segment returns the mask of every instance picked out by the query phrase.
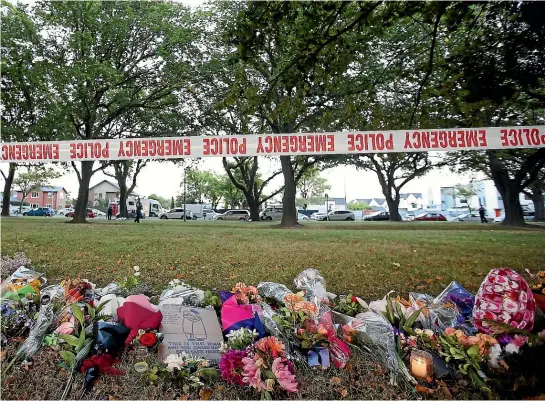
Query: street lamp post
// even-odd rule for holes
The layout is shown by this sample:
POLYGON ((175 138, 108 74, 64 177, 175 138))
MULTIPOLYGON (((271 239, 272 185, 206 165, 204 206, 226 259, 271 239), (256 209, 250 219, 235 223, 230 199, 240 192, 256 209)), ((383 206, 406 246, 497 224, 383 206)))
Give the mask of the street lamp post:
POLYGON ((183 217, 184 223, 186 220, 186 193, 187 187, 186 178, 187 168, 184 168, 184 193, 183 197, 184 205, 183 213, 183 217))
POLYGON ((328 199, 328 195, 326 192, 325 196, 326 200, 326 220, 329 221, 329 210, 328 199))

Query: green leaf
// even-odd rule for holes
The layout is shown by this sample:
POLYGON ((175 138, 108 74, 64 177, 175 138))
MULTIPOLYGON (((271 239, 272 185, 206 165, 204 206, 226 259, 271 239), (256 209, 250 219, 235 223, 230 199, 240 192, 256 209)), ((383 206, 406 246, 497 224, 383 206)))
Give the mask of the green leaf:
POLYGON ((87 307, 87 310, 92 319, 94 320, 95 316, 95 310, 91 305, 87 304, 86 303, 87 307))
POLYGON ((479 346, 476 344, 472 345, 467 351, 467 354, 472 357, 475 357, 479 355, 479 346))
POLYGON ((98 314, 103 310, 109 301, 110 300, 106 300, 99 304, 95 309, 95 313, 98 314))
POLYGON ((72 312, 74 316, 78 321, 79 322, 81 327, 83 327, 84 321, 84 317, 83 313, 79 307, 78 307, 77 303, 73 303, 72 306, 72 312))
POLYGON ((58 338, 63 340, 64 341, 69 345, 72 347, 77 347, 79 341, 77 337, 76 337, 72 335, 60 334, 59 333, 58 338))
POLYGON ((58 366, 67 370, 70 370, 70 367, 65 363, 67 362, 62 361, 58 363, 58 366))
POLYGON ((86 358, 90 351, 92 347, 93 340, 89 338, 85 340, 85 343, 82 349, 77 353, 75 357, 74 362, 75 363, 74 368, 78 365, 86 358))
POLYGON ((421 309, 419 309, 414 312, 410 316, 407 320, 405 324, 407 326, 412 327, 417 319, 421 312, 421 309))
POLYGON ((73 353, 69 351, 67 351, 63 350, 59 352, 59 354, 69 367, 71 369, 75 368, 74 367, 75 357, 73 353))
POLYGON ((82 330, 80 334, 79 340, 76 348, 76 352, 79 352, 83 347, 85 343, 85 338, 86 338, 84 329, 82 330))
POLYGON ((391 298, 388 295, 387 300, 387 317, 391 324, 394 324, 395 322, 395 318, 394 311, 391 298))

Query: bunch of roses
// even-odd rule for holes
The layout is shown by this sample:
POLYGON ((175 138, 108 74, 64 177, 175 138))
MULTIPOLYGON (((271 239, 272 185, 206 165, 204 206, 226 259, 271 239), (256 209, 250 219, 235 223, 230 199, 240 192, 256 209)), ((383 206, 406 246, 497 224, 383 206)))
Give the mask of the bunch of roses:
POLYGON ((285 391, 293 393, 297 392, 297 382, 294 369, 292 364, 285 356, 285 345, 277 338, 272 336, 263 338, 253 345, 244 350, 229 350, 222 355, 219 364, 222 378, 228 382, 243 386, 248 386, 252 387, 261 393, 261 399, 270 399, 272 393, 280 391, 285 391))
POLYGON ((359 313, 365 312, 365 309, 359 301, 357 297, 351 294, 346 295, 348 296, 339 296, 331 305, 332 309, 337 312, 353 317, 355 317, 359 313))
POLYGON ((235 297, 240 305, 244 304, 257 303, 261 302, 261 297, 259 296, 257 288, 253 286, 248 286, 242 282, 238 282, 233 288, 231 292, 234 293, 235 297))
POLYGON ((159 368, 156 366, 152 368, 149 378, 151 382, 156 381, 158 373, 164 379, 182 384, 182 388, 185 393, 189 392, 189 389, 199 387, 204 385, 203 378, 209 377, 213 377, 217 370, 209 367, 209 361, 200 357, 195 357, 183 352, 180 354, 170 354, 162 361, 166 364, 166 368, 159 368))
POLYGON ((289 311, 297 313, 302 312, 312 317, 316 316, 318 312, 318 307, 314 303, 304 300, 304 298, 295 294, 289 294, 284 297, 284 302, 286 307, 289 311))
POLYGON ((450 327, 445 330, 445 334, 448 336, 454 336, 461 345, 468 347, 472 347, 473 345, 477 345, 479 350, 479 354, 482 356, 488 355, 490 347, 491 347, 499 342, 495 338, 491 336, 486 334, 480 333, 474 336, 468 336, 461 330, 450 327))

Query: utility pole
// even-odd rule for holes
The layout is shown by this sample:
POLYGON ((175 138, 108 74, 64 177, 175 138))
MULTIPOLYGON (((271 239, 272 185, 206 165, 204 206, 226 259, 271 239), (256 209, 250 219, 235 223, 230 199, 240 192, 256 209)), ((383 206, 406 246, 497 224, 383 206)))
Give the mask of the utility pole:
POLYGON ((186 220, 186 193, 187 187, 186 176, 187 168, 188 167, 184 168, 184 193, 183 198, 184 206, 183 217, 184 223, 186 220))

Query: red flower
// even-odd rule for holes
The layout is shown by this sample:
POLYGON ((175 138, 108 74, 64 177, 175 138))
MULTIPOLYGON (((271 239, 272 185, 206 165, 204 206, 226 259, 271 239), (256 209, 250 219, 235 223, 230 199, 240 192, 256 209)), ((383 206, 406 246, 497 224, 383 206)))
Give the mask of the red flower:
POLYGON ((351 299, 352 302, 357 304, 358 302, 357 298, 354 296, 352 296, 351 299))
POLYGON ((157 337, 154 333, 150 332, 149 332, 142 334, 140 337, 140 342, 143 346, 150 347, 154 346, 155 345, 157 341, 157 337))

